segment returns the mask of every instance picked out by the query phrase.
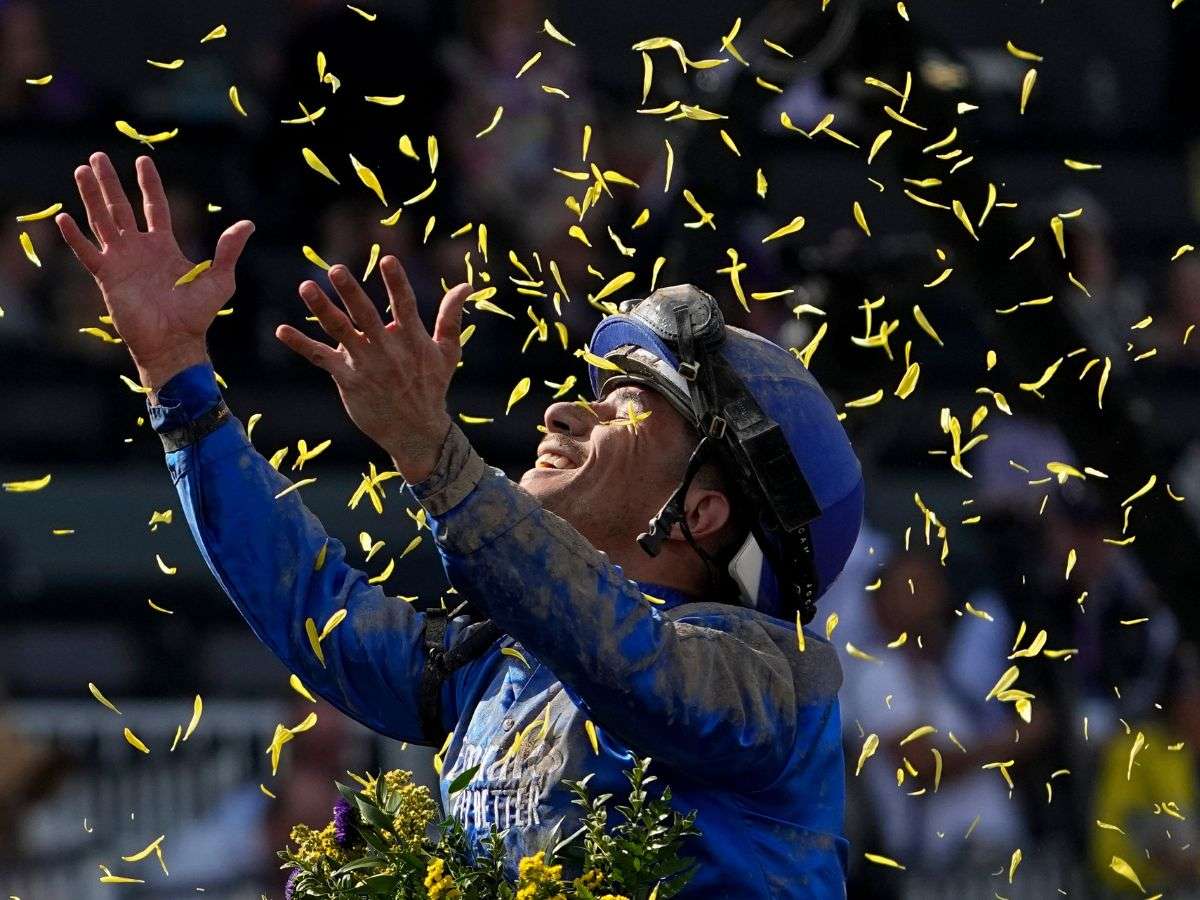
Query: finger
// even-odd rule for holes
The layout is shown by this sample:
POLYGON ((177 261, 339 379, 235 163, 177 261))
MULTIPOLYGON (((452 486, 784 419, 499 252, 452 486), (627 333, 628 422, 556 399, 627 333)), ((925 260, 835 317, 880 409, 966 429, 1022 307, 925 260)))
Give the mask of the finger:
POLYGON ((310 280, 300 284, 299 293, 306 306, 316 316, 324 331, 331 337, 352 351, 361 345, 361 336, 347 315, 332 302, 319 285, 310 280))
POLYGON ((335 265, 330 269, 329 276, 334 287, 359 329, 373 340, 379 340, 384 332, 383 323, 371 299, 363 290, 359 283, 344 265, 335 265))
POLYGON ((246 245, 249 238, 255 231, 255 225, 250 220, 242 220, 227 228, 219 237, 215 252, 212 271, 233 278, 235 267, 246 245))
POLYGON ((160 176, 152 160, 145 155, 137 159, 135 164, 139 183, 143 199, 143 208, 148 231, 171 231, 172 227, 171 214, 160 176))
POLYGON ((289 348, 316 366, 328 372, 332 375, 340 371, 344 364, 340 354, 332 348, 305 335, 290 325, 282 324, 275 331, 276 337, 289 348))
POLYGON ((105 153, 97 152, 90 157, 91 166, 97 177, 108 209, 118 228, 122 231, 137 231, 137 224, 132 207, 122 186, 118 175, 109 157, 105 153))
POLYGON ((457 358, 461 350, 460 341, 462 322, 462 315, 466 300, 471 291, 470 284, 462 283, 453 288, 445 294, 440 304, 434 328, 433 339, 443 351, 457 358))
POLYGON ((380 265, 380 271, 386 287, 393 319, 399 327, 406 329, 423 328, 416 302, 415 295, 403 267, 395 256, 390 255, 383 258, 380 265))
POLYGON ((58 215, 55 220, 65 241, 90 274, 96 277, 102 262, 102 258, 100 252, 92 242, 86 238, 72 217, 68 214, 63 213, 58 215))
POLYGON ((75 171, 75 180, 86 211, 89 226, 102 247, 115 242, 119 235, 118 229, 105 202, 102 191, 93 169, 89 166, 79 166, 75 171))

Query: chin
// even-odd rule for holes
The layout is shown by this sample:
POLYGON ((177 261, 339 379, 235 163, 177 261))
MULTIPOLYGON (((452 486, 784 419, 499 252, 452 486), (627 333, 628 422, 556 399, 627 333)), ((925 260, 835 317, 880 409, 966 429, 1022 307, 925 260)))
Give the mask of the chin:
POLYGON ((532 468, 523 473, 519 481, 519 485, 540 501, 543 507, 549 511, 559 513, 563 506, 561 501, 569 495, 573 480, 570 476, 572 470, 561 470, 546 468, 532 468))

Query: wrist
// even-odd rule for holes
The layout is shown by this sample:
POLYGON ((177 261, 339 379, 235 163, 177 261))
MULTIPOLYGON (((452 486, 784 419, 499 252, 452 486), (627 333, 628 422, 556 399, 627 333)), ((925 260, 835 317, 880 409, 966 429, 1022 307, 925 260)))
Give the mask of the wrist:
POLYGON ((194 365, 210 362, 205 344, 202 340, 197 343, 180 346, 148 358, 133 357, 141 384, 150 390, 149 396, 152 402, 156 399, 157 391, 173 377, 184 370, 194 365))
POLYGON ((405 440, 387 444, 385 448, 391 457, 395 468, 409 484, 418 484, 428 479, 437 467, 446 438, 453 424, 448 415, 443 414, 425 433, 426 437, 415 442, 412 435, 408 435, 405 440))

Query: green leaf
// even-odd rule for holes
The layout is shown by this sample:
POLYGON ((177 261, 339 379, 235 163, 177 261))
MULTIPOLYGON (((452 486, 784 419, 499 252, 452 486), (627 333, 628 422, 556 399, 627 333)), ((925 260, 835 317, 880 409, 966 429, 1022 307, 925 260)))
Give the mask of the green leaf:
POLYGON ((365 856, 344 865, 332 873, 332 877, 339 877, 348 873, 372 867, 380 864, 385 861, 378 857, 372 856, 365 856))
POLYGON ((361 795, 355 795, 355 802, 363 821, 372 827, 389 829, 393 826, 391 819, 378 807, 361 795))
POLYGON ((451 783, 448 789, 448 794, 453 795, 465 789, 482 765, 478 764, 460 773, 451 783))

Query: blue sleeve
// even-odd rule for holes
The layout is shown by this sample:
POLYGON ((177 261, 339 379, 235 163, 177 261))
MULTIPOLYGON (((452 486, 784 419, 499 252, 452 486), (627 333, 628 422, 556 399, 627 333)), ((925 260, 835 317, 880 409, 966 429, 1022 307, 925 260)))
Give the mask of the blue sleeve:
MULTIPOLYGON (((165 456, 190 528, 206 564, 253 631, 308 688, 371 729, 413 743, 440 744, 442 735, 423 735, 418 703, 426 656, 424 646, 425 616, 401 599, 386 596, 380 586, 368 584, 368 576, 347 563, 344 544, 326 534, 319 520, 304 506, 298 490, 275 499, 291 483, 251 446, 241 422, 232 416, 200 441, 165 456), (317 659, 306 633, 305 620, 311 617, 319 630, 337 610, 345 608, 347 616, 321 644, 325 665, 317 659), (322 547, 326 548, 321 567, 315 565, 322 547)), ((151 423, 158 433, 180 427, 215 406, 221 399, 211 365, 203 364, 183 370, 158 391, 157 404, 148 404, 151 423)), ((442 687, 443 723, 457 719, 453 683, 442 687)), ((447 629, 446 644, 461 623, 455 622, 447 629)))
POLYGON ((703 616, 665 616, 646 601, 638 587, 566 522, 543 508, 536 499, 495 469, 485 466, 455 425, 443 453, 449 461, 438 479, 410 487, 430 515, 445 570, 460 593, 486 611, 499 627, 519 641, 584 701, 592 718, 635 749, 681 767, 709 773, 737 771, 747 780, 767 783, 779 774, 792 749, 797 729, 797 699, 791 664, 763 628, 741 617, 712 615, 709 603, 703 616))

